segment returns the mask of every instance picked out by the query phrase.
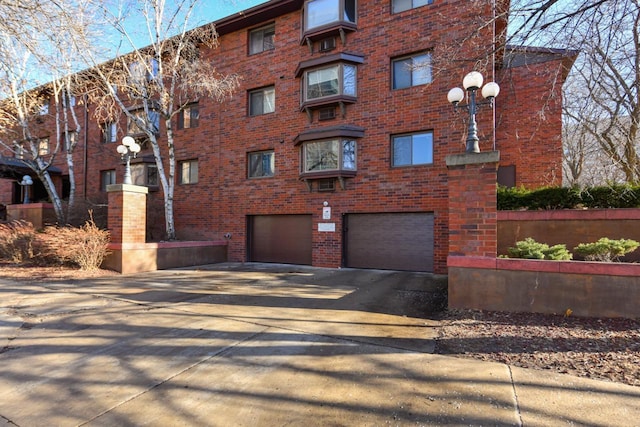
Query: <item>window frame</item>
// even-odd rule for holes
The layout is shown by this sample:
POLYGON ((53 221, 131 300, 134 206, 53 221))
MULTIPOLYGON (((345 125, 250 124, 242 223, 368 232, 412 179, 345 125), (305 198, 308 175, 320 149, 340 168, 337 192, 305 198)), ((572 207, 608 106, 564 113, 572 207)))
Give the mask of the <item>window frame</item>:
POLYGON ((177 124, 178 130, 197 128, 199 125, 199 102, 195 102, 187 105, 182 109, 178 115, 177 124))
POLYGON ((145 186, 151 189, 155 189, 159 187, 159 179, 157 165, 153 162, 143 161, 145 162, 130 163, 130 171, 133 185, 145 186))
POLYGON ((199 173, 199 166, 198 159, 190 159, 186 160, 178 161, 178 181, 179 185, 193 185, 198 183, 199 173), (188 169, 186 174, 187 179, 185 181, 185 169, 188 169), (189 168, 185 168, 186 165, 189 168))
POLYGON ((18 143, 14 143, 14 148, 13 150, 14 154, 14 158, 21 160, 23 160, 25 157, 26 150, 23 144, 18 143))
POLYGON ((139 60, 131 62, 128 68, 130 83, 134 88, 138 88, 147 84, 159 76, 159 61, 153 57, 148 57, 148 63, 139 60))
POLYGON ((108 184, 109 185, 116 184, 117 182, 116 170, 114 169, 110 169, 108 170, 104 170, 100 171, 100 189, 102 192, 106 192, 108 184), (109 177, 108 183, 106 178, 108 175, 109 177))
POLYGON ((102 137, 102 143, 113 143, 117 142, 117 122, 109 121, 102 123, 101 127, 102 137))
POLYGON ((255 55, 264 52, 275 50, 275 22, 267 25, 250 30, 248 36, 248 55, 255 55), (259 35, 260 39, 255 41, 259 41, 262 46, 260 50, 253 50, 254 44, 254 35, 259 35), (270 36, 270 45, 268 41, 270 36))
POLYGON ((391 166, 394 168, 408 167, 425 166, 434 165, 434 134, 433 130, 425 130, 421 131, 391 135, 391 166), (419 136, 426 136, 429 135, 429 142, 430 146, 428 156, 430 161, 418 163, 414 157, 414 150, 416 141, 414 141, 414 137, 419 136), (396 141, 402 138, 406 138, 411 136, 409 156, 410 154, 410 163, 396 163, 397 154, 396 149, 396 141))
POLYGON ((272 149, 268 150, 264 150, 252 152, 247 153, 247 175, 248 179, 258 179, 271 178, 275 176, 275 150, 272 149), (260 156, 259 163, 261 165, 260 170, 263 172, 260 174, 252 174, 252 156, 260 156), (270 170, 268 171, 271 173, 265 173, 264 169, 265 155, 269 155, 269 159, 268 161, 270 170))
MULTIPOLYGON (((275 113, 276 106, 275 105, 275 87, 276 86, 272 85, 248 91, 248 116, 253 117, 268 114, 275 113), (262 95, 262 112, 253 112, 253 97, 257 95, 262 95), (267 92, 272 92, 272 111, 264 111, 265 101, 268 100, 267 92)), ((267 101, 267 105, 269 104, 267 101)))
POLYGON ((50 138, 48 137, 37 138, 37 152, 38 156, 46 156, 50 154, 50 138))
MULTIPOLYGON (((136 122, 131 117, 127 117, 127 135, 135 137, 138 136, 147 136, 146 131, 140 128, 136 122)), ((160 135, 160 115, 156 110, 149 109, 149 122, 154 125, 154 131, 155 135, 160 135)), ((144 119, 145 112, 144 108, 136 108, 129 110, 130 114, 137 117, 142 116, 143 121, 144 119)))
MULTIPOLYGON (((357 98, 358 85, 357 82, 357 65, 345 62, 337 62, 334 63, 308 69, 304 71, 302 79, 303 88, 302 99, 303 104, 316 102, 335 97, 346 97, 357 98), (316 96, 311 98, 309 97, 310 87, 309 83, 310 79, 309 74, 330 70, 332 69, 337 69, 337 79, 338 83, 337 88, 337 93, 333 93, 325 95, 316 96), (353 93, 345 93, 345 67, 349 67, 353 69, 353 93)), ((325 80, 317 84, 320 85, 326 82, 325 80)))
POLYGON ((354 28, 357 24, 358 9, 357 0, 306 0, 303 7, 303 31, 305 34, 314 32, 322 29, 335 27, 343 25, 354 26, 354 28), (326 21, 326 20, 312 26, 311 27, 309 21, 312 14, 309 10, 309 6, 314 4, 319 5, 323 2, 326 2, 325 10, 335 10, 335 3, 337 3, 337 18, 326 21), (350 11, 353 15, 350 19, 347 15, 350 11), (353 9, 347 12, 347 1, 349 4, 349 9, 353 9))
POLYGON ((38 113, 39 117, 40 116, 48 115, 49 113, 50 104, 50 100, 49 98, 46 102, 39 106, 38 113))
POLYGON ((63 132, 61 136, 61 140, 65 145, 65 147, 73 146, 73 145, 77 144, 79 136, 78 132, 74 131, 70 131, 66 132, 63 132))
POLYGON ((396 6, 399 0, 391 0, 391 13, 394 14, 401 13, 410 10, 429 5, 433 4, 433 0, 404 0, 407 1, 412 5, 410 7, 399 10, 396 10, 396 6))
POLYGON ((335 137, 331 138, 305 141, 301 145, 301 175, 309 176, 315 174, 340 174, 344 172, 354 175, 357 171, 357 143, 355 138, 347 137, 335 137), (333 144, 337 148, 336 167, 323 168, 319 169, 308 167, 308 161, 311 160, 310 155, 310 145, 333 144), (345 166, 345 154, 346 144, 350 144, 352 147, 351 161, 352 167, 345 166))
POLYGON ((422 51, 411 54, 392 58, 391 63, 391 90, 399 90, 429 84, 433 82, 432 65, 432 56, 431 51, 422 51), (428 63, 428 81, 418 83, 414 83, 414 72, 425 72, 420 69, 412 69, 416 64, 415 58, 423 57, 423 56, 427 58, 426 62, 428 63), (405 86, 396 85, 397 75, 396 65, 401 65, 407 66, 406 61, 411 59, 411 63, 409 66, 409 74, 410 84, 405 86))

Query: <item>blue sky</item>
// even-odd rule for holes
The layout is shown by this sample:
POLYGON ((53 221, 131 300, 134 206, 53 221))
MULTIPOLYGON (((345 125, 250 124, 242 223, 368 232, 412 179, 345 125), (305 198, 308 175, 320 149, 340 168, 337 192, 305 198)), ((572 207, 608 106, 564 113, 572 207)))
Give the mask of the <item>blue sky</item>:
MULTIPOLYGON (((268 0, 201 0, 197 4, 191 17, 188 24, 189 28, 194 28, 220 19, 234 14, 240 11, 245 10, 267 1, 268 0)), ((149 38, 145 31, 145 26, 144 19, 140 17, 140 13, 135 12, 136 2, 129 1, 125 0, 125 4, 128 4, 131 9, 124 13, 128 16, 126 25, 127 31, 133 38, 137 48, 141 48, 150 44, 149 38)), ((167 12, 172 12, 175 8, 173 0, 167 0, 166 9, 167 12)), ((120 35, 114 34, 115 38, 111 43, 118 45, 120 42, 120 35)), ((109 8, 113 11, 118 10, 117 4, 121 4, 121 1, 116 0, 114 5, 109 8)), ((122 46, 125 51, 130 51, 126 43, 122 46)))
POLYGON ((197 21, 202 20, 202 23, 211 22, 233 14, 242 10, 248 9, 259 4, 266 2, 268 0, 202 0, 197 7, 197 21))

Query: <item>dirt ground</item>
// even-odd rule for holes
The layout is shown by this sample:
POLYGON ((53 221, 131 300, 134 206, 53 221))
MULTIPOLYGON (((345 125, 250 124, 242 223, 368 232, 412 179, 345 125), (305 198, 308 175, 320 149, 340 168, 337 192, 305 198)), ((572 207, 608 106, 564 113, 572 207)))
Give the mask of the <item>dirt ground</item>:
MULTIPOLYGON (((623 383, 640 387, 640 319, 603 319, 520 313, 486 312, 463 310, 448 310, 438 314, 437 319, 440 323, 435 353, 498 362, 526 368, 550 370, 577 376, 623 383)), ((39 282, 45 279, 54 280, 81 279, 119 275, 107 270, 85 271, 63 267, 45 267, 23 266, 0 262, 0 277, 20 281, 39 282)))
POLYGON ((570 316, 517 313, 468 311, 446 311, 440 315, 439 337, 436 348, 436 353, 504 363, 520 367, 553 371, 587 378, 607 380, 640 387, 640 323, 638 319, 584 318, 570 316))

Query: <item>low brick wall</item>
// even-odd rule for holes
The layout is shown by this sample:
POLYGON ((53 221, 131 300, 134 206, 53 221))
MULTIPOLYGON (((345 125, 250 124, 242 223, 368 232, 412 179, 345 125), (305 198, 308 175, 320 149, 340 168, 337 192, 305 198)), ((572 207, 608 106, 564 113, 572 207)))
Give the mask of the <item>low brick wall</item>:
MULTIPOLYGON (((631 239, 640 241, 640 209, 591 209, 587 210, 560 210, 538 211, 498 211, 498 255, 506 255, 509 247, 513 247, 517 241, 530 237, 537 241, 551 245, 560 244, 565 244, 571 253, 577 244, 594 242, 603 237, 614 239, 631 239)), ((628 255, 622 259, 627 262, 640 262, 640 249, 628 255)))
POLYGON ((564 314, 570 308, 572 315, 586 317, 613 317, 640 318, 640 264, 587 262, 579 261, 551 261, 449 256, 448 261, 448 277, 449 307, 453 309, 475 309, 493 311, 520 312, 530 312, 552 314, 564 314))
POLYGON ((114 243, 109 244, 110 253, 103 262, 102 268, 113 270, 121 273, 127 274, 199 265, 227 262, 227 241, 185 241, 183 242, 145 243, 140 244, 114 243))
POLYGON ((30 203, 28 204, 15 204, 6 206, 6 218, 8 221, 19 220, 29 221, 36 229, 42 229, 46 225, 55 224, 57 221, 53 205, 49 203, 30 203))

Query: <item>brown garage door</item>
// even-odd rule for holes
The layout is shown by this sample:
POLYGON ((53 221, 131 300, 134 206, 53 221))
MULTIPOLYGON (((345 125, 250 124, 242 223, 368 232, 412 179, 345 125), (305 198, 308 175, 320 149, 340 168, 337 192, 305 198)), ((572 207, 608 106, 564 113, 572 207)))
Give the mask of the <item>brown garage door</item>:
POLYGON ((263 216, 249 216, 249 260, 255 262, 267 262, 311 265, 312 261, 312 215, 265 215, 263 216))
POLYGON ((345 215, 345 263, 346 267, 403 270, 433 272, 434 244, 433 232, 434 224, 432 213, 378 213, 376 214, 351 214, 345 215))

